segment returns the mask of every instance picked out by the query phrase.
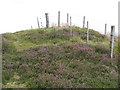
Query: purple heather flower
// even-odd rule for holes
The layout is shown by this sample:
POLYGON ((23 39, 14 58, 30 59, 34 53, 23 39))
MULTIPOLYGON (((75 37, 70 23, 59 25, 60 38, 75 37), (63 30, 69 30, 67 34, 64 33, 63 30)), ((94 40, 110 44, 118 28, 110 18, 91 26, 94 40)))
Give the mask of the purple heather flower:
POLYGON ((108 54, 102 54, 100 55, 104 58, 108 58, 109 57, 108 54))
POLYGON ((22 64, 21 67, 28 67, 28 64, 22 64))
POLYGON ((37 47, 35 47, 30 47, 30 49, 33 49, 37 47))
POLYGON ((38 52, 38 53, 42 51, 40 48, 37 52, 38 52))
POLYGON ((80 50, 93 50, 90 48, 80 48, 80 50))
POLYGON ((48 62, 44 63, 46 65, 49 63, 46 63, 48 62))

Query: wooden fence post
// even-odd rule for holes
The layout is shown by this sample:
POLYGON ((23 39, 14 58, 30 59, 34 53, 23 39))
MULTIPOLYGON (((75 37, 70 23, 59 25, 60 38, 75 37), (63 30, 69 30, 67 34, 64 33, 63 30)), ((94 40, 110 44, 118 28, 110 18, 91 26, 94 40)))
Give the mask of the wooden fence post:
POLYGON ((107 24, 105 24, 105 34, 106 36, 107 28, 107 24))
POLYGON ((87 20, 87 44, 89 40, 89 24, 87 20))
POLYGON ((60 11, 58 11, 58 27, 60 27, 60 11))
POLYGON ((71 15, 70 18, 70 35, 72 36, 73 35, 72 28, 72 24, 71 15))
POLYGON ((69 14, 67 12, 67 24, 69 27, 69 14))
POLYGON ((49 20, 48 13, 45 13, 46 19, 46 28, 49 28, 49 20))
POLYGON ((38 16, 37 18, 38 28, 40 28, 38 16))
POLYGON ((115 30, 115 26, 111 26, 111 30, 110 41, 110 57, 113 58, 113 54, 114 46, 114 36, 115 30))
POLYGON ((32 25, 31 28, 32 29, 33 29, 32 25))
POLYGON ((83 18, 83 28, 85 28, 85 15, 83 18))

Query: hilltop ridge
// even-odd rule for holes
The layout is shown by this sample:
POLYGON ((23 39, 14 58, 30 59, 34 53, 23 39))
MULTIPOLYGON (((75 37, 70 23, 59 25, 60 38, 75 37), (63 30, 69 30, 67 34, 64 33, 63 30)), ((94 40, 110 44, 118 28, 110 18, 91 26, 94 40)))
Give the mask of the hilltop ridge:
POLYGON ((111 59, 109 55, 109 37, 91 29, 89 31, 90 36, 89 41, 90 42, 86 43, 86 30, 85 28, 75 27, 76 26, 72 27, 73 32, 73 36, 70 35, 70 32, 69 27, 55 27, 36 29, 30 30, 26 30, 13 33, 8 33, 2 34, 3 43, 3 77, 2 75, 3 83, 3 87, 10 88, 22 88, 20 87, 27 88, 67 88, 65 87, 74 88, 117 88, 118 86, 118 66, 117 62, 118 52, 118 43, 116 38, 115 42, 114 55, 114 58, 111 59))

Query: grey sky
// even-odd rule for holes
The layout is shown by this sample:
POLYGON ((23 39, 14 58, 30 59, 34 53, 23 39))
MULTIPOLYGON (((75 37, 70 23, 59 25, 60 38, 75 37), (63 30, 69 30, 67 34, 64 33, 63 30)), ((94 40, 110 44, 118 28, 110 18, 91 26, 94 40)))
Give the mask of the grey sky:
POLYGON ((74 25, 82 27, 83 20, 83 16, 86 16, 86 20, 88 20, 90 24, 89 27, 92 29, 94 29, 102 33, 104 33, 104 24, 106 23, 108 24, 107 31, 110 32, 111 25, 115 25, 115 31, 117 34, 118 30, 118 1, 120 0, 0 0, 0 9, 1 13, 0 18, 0 33, 11 32, 19 31, 21 30, 30 29, 32 24, 33 28, 37 28, 37 22, 36 17, 42 18, 41 19, 40 23, 42 20, 44 27, 45 25, 45 15, 46 11, 48 14, 49 12, 50 24, 55 23, 57 24, 57 17, 58 11, 61 11, 61 23, 66 23, 66 14, 69 13, 72 18, 72 22, 74 25))

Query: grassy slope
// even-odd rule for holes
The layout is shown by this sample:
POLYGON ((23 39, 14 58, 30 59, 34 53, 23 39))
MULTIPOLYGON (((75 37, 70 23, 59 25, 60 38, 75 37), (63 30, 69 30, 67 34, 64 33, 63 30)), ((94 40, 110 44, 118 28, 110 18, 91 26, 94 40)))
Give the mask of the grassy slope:
POLYGON ((21 31, 14 33, 9 33, 3 34, 3 87, 29 87, 33 88, 40 87, 83 87, 95 88, 106 87, 116 88, 118 83, 117 82, 118 78, 117 67, 117 52, 118 54, 117 45, 117 41, 115 41, 115 55, 113 59, 109 59, 109 37, 103 35, 93 30, 90 30, 90 40, 89 44, 86 44, 86 30, 78 27, 73 27, 73 31, 74 35, 73 37, 69 35, 69 28, 67 27, 58 28, 38 29, 21 31))

